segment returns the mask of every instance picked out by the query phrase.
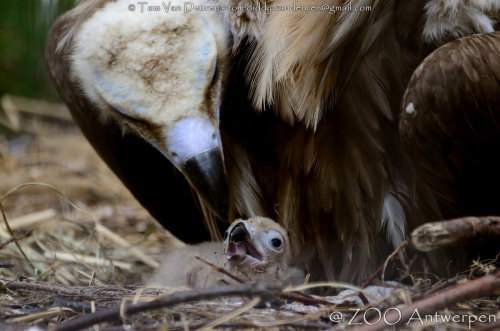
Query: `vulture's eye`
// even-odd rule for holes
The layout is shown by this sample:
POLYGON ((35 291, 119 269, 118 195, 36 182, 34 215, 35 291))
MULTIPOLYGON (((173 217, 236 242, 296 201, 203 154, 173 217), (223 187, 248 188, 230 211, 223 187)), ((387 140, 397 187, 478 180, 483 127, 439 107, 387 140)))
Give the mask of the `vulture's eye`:
POLYGON ((281 240, 277 238, 273 238, 271 241, 272 246, 275 248, 280 248, 282 246, 282 242, 281 240))

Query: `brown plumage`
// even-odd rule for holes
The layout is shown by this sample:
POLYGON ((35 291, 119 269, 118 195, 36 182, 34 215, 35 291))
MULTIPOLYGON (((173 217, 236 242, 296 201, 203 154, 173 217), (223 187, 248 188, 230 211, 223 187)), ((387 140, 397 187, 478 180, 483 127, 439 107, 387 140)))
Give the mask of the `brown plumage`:
POLYGON ((247 220, 239 219, 233 222, 226 232, 224 238, 224 242, 207 242, 178 249, 167 254, 155 275, 151 285, 158 285, 175 287, 184 286, 197 288, 218 285, 225 283, 234 283, 235 280, 223 275, 206 264, 194 258, 197 254, 217 266, 222 267, 245 282, 253 282, 257 281, 279 286, 286 285, 291 281, 296 284, 304 281, 304 274, 298 269, 289 266, 291 255, 289 240, 285 230, 278 224, 270 219, 262 217, 255 217, 247 220))
MULTIPOLYGON (((332 15, 326 12, 306 11, 272 13, 267 20, 262 37, 251 60, 250 70, 255 101, 276 114, 284 121, 271 122, 268 135, 272 142, 270 154, 278 155, 272 160, 273 173, 262 174, 262 159, 255 160, 255 152, 249 157, 241 157, 246 146, 231 160, 237 168, 246 166, 243 162, 250 158, 246 173, 255 174, 250 180, 257 182, 259 200, 253 204, 259 206, 253 210, 246 209, 248 198, 235 202, 236 210, 244 215, 266 211, 290 229, 294 252, 302 254, 314 278, 360 281, 378 266, 383 258, 404 238, 406 222, 419 222, 414 209, 409 167, 405 162, 397 134, 397 120, 400 102, 407 80, 424 55, 417 45, 421 15, 405 14, 423 9, 414 2, 399 6, 393 3, 363 2, 374 6, 371 13, 342 12, 332 15), (395 206, 392 215, 383 220, 384 203, 386 199, 395 206), (397 63, 392 57, 398 53, 397 63), (268 200, 274 202, 271 210, 268 200)), ((229 169, 230 190, 238 191, 247 186, 246 177, 236 175, 236 184, 229 169)), ((317 3, 302 1, 299 5, 317 3)), ((332 6, 341 4, 331 1, 332 6)))
MULTIPOLYGON (((411 79, 403 99, 400 126, 401 139, 408 157, 418 174, 421 181, 426 184, 433 193, 436 201, 447 218, 468 215, 488 216, 500 214, 500 195, 498 191, 500 184, 500 107, 500 31, 488 34, 468 36, 446 44, 429 55, 416 70, 411 79)), ((482 247, 463 247, 459 250, 454 249, 454 255, 467 261, 480 255, 484 257, 498 253, 500 245, 496 243, 486 249, 482 247)))
MULTIPOLYGON (((433 53, 439 45, 468 34, 493 32, 498 27, 499 1, 420 0, 400 1, 358 0, 352 6, 369 6, 370 10, 338 10, 334 13, 314 10, 290 11, 273 11, 269 14, 226 11, 222 13, 227 24, 230 44, 228 50, 217 48, 221 65, 215 66, 221 80, 216 93, 194 93, 195 99, 204 96, 210 104, 221 105, 219 128, 221 137, 225 176, 209 183, 218 185, 227 178, 230 219, 263 215, 277 220, 289 232, 291 249, 314 279, 331 279, 360 282, 373 272, 416 225, 456 214, 472 212, 479 214, 495 210, 496 193, 486 200, 463 194, 473 187, 482 188, 495 170, 489 151, 494 150, 499 136, 497 128, 498 90, 498 73, 492 64, 498 63, 498 43, 496 35, 471 37, 444 46, 433 53), (406 88, 401 129, 402 141, 398 129, 401 104, 406 88), (416 120, 405 115, 412 101, 417 113, 416 120), (479 118, 492 120, 487 128, 480 124, 479 118), (442 168, 435 172, 431 170, 437 163, 442 168), (483 172, 480 179, 469 174, 483 172), (464 111, 462 103, 472 105, 464 111)), ((108 1, 86 0, 80 17, 69 16, 56 23, 47 46, 48 62, 57 85, 89 140, 154 215, 164 220, 163 224, 183 239, 197 241, 204 236, 193 230, 202 226, 192 218, 179 223, 167 219, 170 206, 177 207, 179 218, 188 199, 177 199, 175 187, 164 190, 170 194, 166 199, 150 187, 170 187, 165 170, 168 163, 143 139, 127 137, 120 142, 119 132, 120 120, 110 132, 84 110, 92 107, 69 74, 71 65, 63 52, 55 52, 55 45, 74 27, 73 22, 80 22, 93 5, 97 11, 108 1), (135 154, 147 161, 148 166, 137 164, 135 154), (112 134, 112 146, 102 143, 112 134)), ((186 56, 185 73, 165 77, 166 81, 190 76, 197 62, 186 56)), ((220 0, 222 4, 263 4, 256 0, 220 0)), ((201 200, 204 211, 217 210, 207 194, 201 200)), ((325 4, 318 0, 299 0, 296 6, 325 4)), ((161 118, 184 109, 165 109, 161 118)), ((266 5, 290 5, 286 0, 276 0, 266 5)), ((326 4, 340 7, 345 1, 329 0, 326 4)), ((174 30, 166 29, 165 40, 170 40, 174 30)), ((444 255, 441 271, 448 265, 448 257, 444 255)), ((204 186, 190 182, 198 193, 204 186)), ((71 41, 67 42, 68 52, 72 51, 71 41)), ((205 222, 214 225, 212 217, 205 222)))
MULTIPOLYGON (((255 151, 254 142, 244 142, 235 147, 233 135, 223 142, 233 170, 227 166, 231 193, 243 199, 235 199, 233 206, 237 212, 247 216, 264 212, 280 221, 290 231, 294 253, 302 254, 314 279, 336 279, 359 282, 368 276, 417 224, 451 216, 435 195, 441 193, 430 183, 420 180, 420 176, 405 157, 398 133, 398 122, 401 101, 411 74, 435 45, 467 33, 492 31, 498 17, 498 7, 491 2, 480 4, 472 0, 463 6, 454 1, 426 1, 392 1, 355 1, 352 5, 371 5, 370 12, 340 11, 334 14, 314 11, 295 11, 273 12, 268 18, 249 61, 246 76, 256 109, 276 113, 279 120, 262 117, 255 119, 260 125, 259 135, 270 139, 255 151), (421 40, 424 32, 429 36, 426 44, 421 40), (275 154, 276 158, 262 156, 275 154)), ((453 258, 445 257, 438 270, 445 273, 453 258)), ((482 58, 498 58, 498 53, 487 47, 482 58)), ((432 82, 447 88, 445 79, 435 76, 432 82)), ((420 162, 435 162, 422 153, 416 155, 420 162)), ((322 1, 298 1, 297 5, 319 5, 322 1)), ((343 1, 327 1, 331 5, 341 5, 343 1)), ((274 1, 273 5, 284 5, 287 1, 274 1)), ((442 97, 451 109, 456 105, 442 97)), ((432 143, 427 139, 426 149, 433 149, 432 143)), ((498 99, 494 97, 489 101, 498 106, 498 99)), ((445 190, 444 195, 454 195, 453 191, 445 190)), ((471 53, 469 61, 475 61, 471 53)))

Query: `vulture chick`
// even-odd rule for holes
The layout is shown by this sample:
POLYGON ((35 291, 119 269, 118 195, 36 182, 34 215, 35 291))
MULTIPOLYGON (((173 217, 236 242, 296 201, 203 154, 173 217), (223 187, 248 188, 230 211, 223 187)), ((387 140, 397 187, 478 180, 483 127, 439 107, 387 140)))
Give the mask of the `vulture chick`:
MULTIPOLYGON (((81 2, 76 8, 60 17, 54 24, 47 40, 46 56, 50 73, 59 92, 85 135, 103 158, 151 213, 179 238, 189 242, 195 242, 210 237, 204 232, 199 212, 183 176, 176 175, 173 167, 181 172, 204 204, 203 212, 210 211, 226 221, 228 210, 228 196, 222 157, 222 150, 218 126, 223 75, 228 38, 226 24, 219 13, 212 11, 185 13, 176 10, 169 13, 130 11, 130 1, 87 0, 81 2)), ((208 230, 214 238, 219 232, 215 225, 208 230)), ((182 6, 182 2, 171 1, 170 6, 182 6)))
POLYGON ((196 245, 187 246, 169 253, 163 261, 155 275, 152 285, 170 286, 174 287, 185 286, 196 288, 204 287, 235 281, 220 273, 204 263, 194 258, 196 254, 218 266, 224 267, 229 272, 245 281, 251 282, 256 281, 276 285, 286 284, 290 281, 297 283, 303 281, 303 273, 297 269, 288 265, 291 257, 291 252, 287 233, 281 226, 271 219, 262 217, 256 217, 246 220, 239 219, 233 222, 224 235, 224 242, 207 242, 196 245))

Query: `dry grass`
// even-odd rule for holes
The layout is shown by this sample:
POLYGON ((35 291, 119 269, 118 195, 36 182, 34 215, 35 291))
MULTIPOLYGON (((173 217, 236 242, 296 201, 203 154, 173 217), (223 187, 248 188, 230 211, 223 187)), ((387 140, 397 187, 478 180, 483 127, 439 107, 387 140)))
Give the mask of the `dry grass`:
MULTIPOLYGON (((16 114, 14 106, 14 116, 19 120, 17 125, 27 133, 0 139, 0 203, 15 238, 32 231, 30 235, 18 241, 19 247, 13 242, 0 249, 0 263, 12 263, 12 268, 0 268, 0 329, 25 327, 31 325, 50 327, 94 311, 103 311, 106 307, 119 306, 126 301, 146 302, 173 292, 178 289, 150 289, 139 286, 154 270, 163 253, 182 244, 153 220, 102 162, 76 128, 64 118, 47 120, 45 115, 16 114)), ((346 322, 338 325, 330 321, 329 316, 334 311, 342 312, 348 321, 355 312, 349 305, 329 306, 318 304, 310 305, 283 302, 262 308, 254 308, 256 303, 267 298, 243 299, 239 296, 192 301, 132 315, 123 314, 112 323, 99 326, 101 330, 121 330, 125 328, 183 330, 212 327, 226 329, 326 329, 346 326, 346 322)), ((483 275, 495 273, 499 261, 479 261, 463 274, 454 278, 432 283, 424 277, 414 277, 414 287, 398 290, 386 298, 362 307, 362 314, 370 307, 383 309, 408 304, 483 275)), ((490 314, 500 320, 500 294, 498 290, 490 296, 451 304, 441 314, 490 314)), ((467 324, 445 323, 422 326, 418 323, 414 323, 406 329, 455 329, 459 326, 467 328, 467 324)), ((0 228, 0 245, 11 238, 10 231, 2 224, 0 228)), ((363 322, 364 314, 353 320, 363 322)), ((475 327, 492 325, 475 323, 475 327)), ((368 318, 372 317, 373 311, 368 311, 368 318)), ((328 301, 336 298, 322 297, 328 301)))
MULTIPOLYGON (((8 278, 21 276, 42 281, 71 285, 139 283, 153 271, 162 253, 181 243, 155 222, 100 159, 74 125, 49 122, 43 117, 22 118, 23 132, 9 139, 3 139, 0 144, 0 191, 1 203, 7 219, 15 234, 33 230, 32 235, 23 240, 20 244, 29 261, 25 259, 19 249, 13 244, 9 245, 0 252, 0 262, 11 261, 16 268, 0 269, 0 277, 8 278)), ((4 224, 0 224, 0 243, 11 237, 4 224)))

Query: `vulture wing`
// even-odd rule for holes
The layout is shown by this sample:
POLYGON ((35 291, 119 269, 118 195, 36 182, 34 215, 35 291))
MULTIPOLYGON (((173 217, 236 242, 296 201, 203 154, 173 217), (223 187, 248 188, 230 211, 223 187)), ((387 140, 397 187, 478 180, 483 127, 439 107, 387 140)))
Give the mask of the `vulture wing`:
POLYGON ((444 45, 429 55, 416 70, 409 82, 407 90, 403 98, 400 125, 400 132, 403 146, 415 169, 420 180, 431 188, 446 218, 455 216, 500 214, 500 43, 500 31, 487 34, 467 36, 444 45))

